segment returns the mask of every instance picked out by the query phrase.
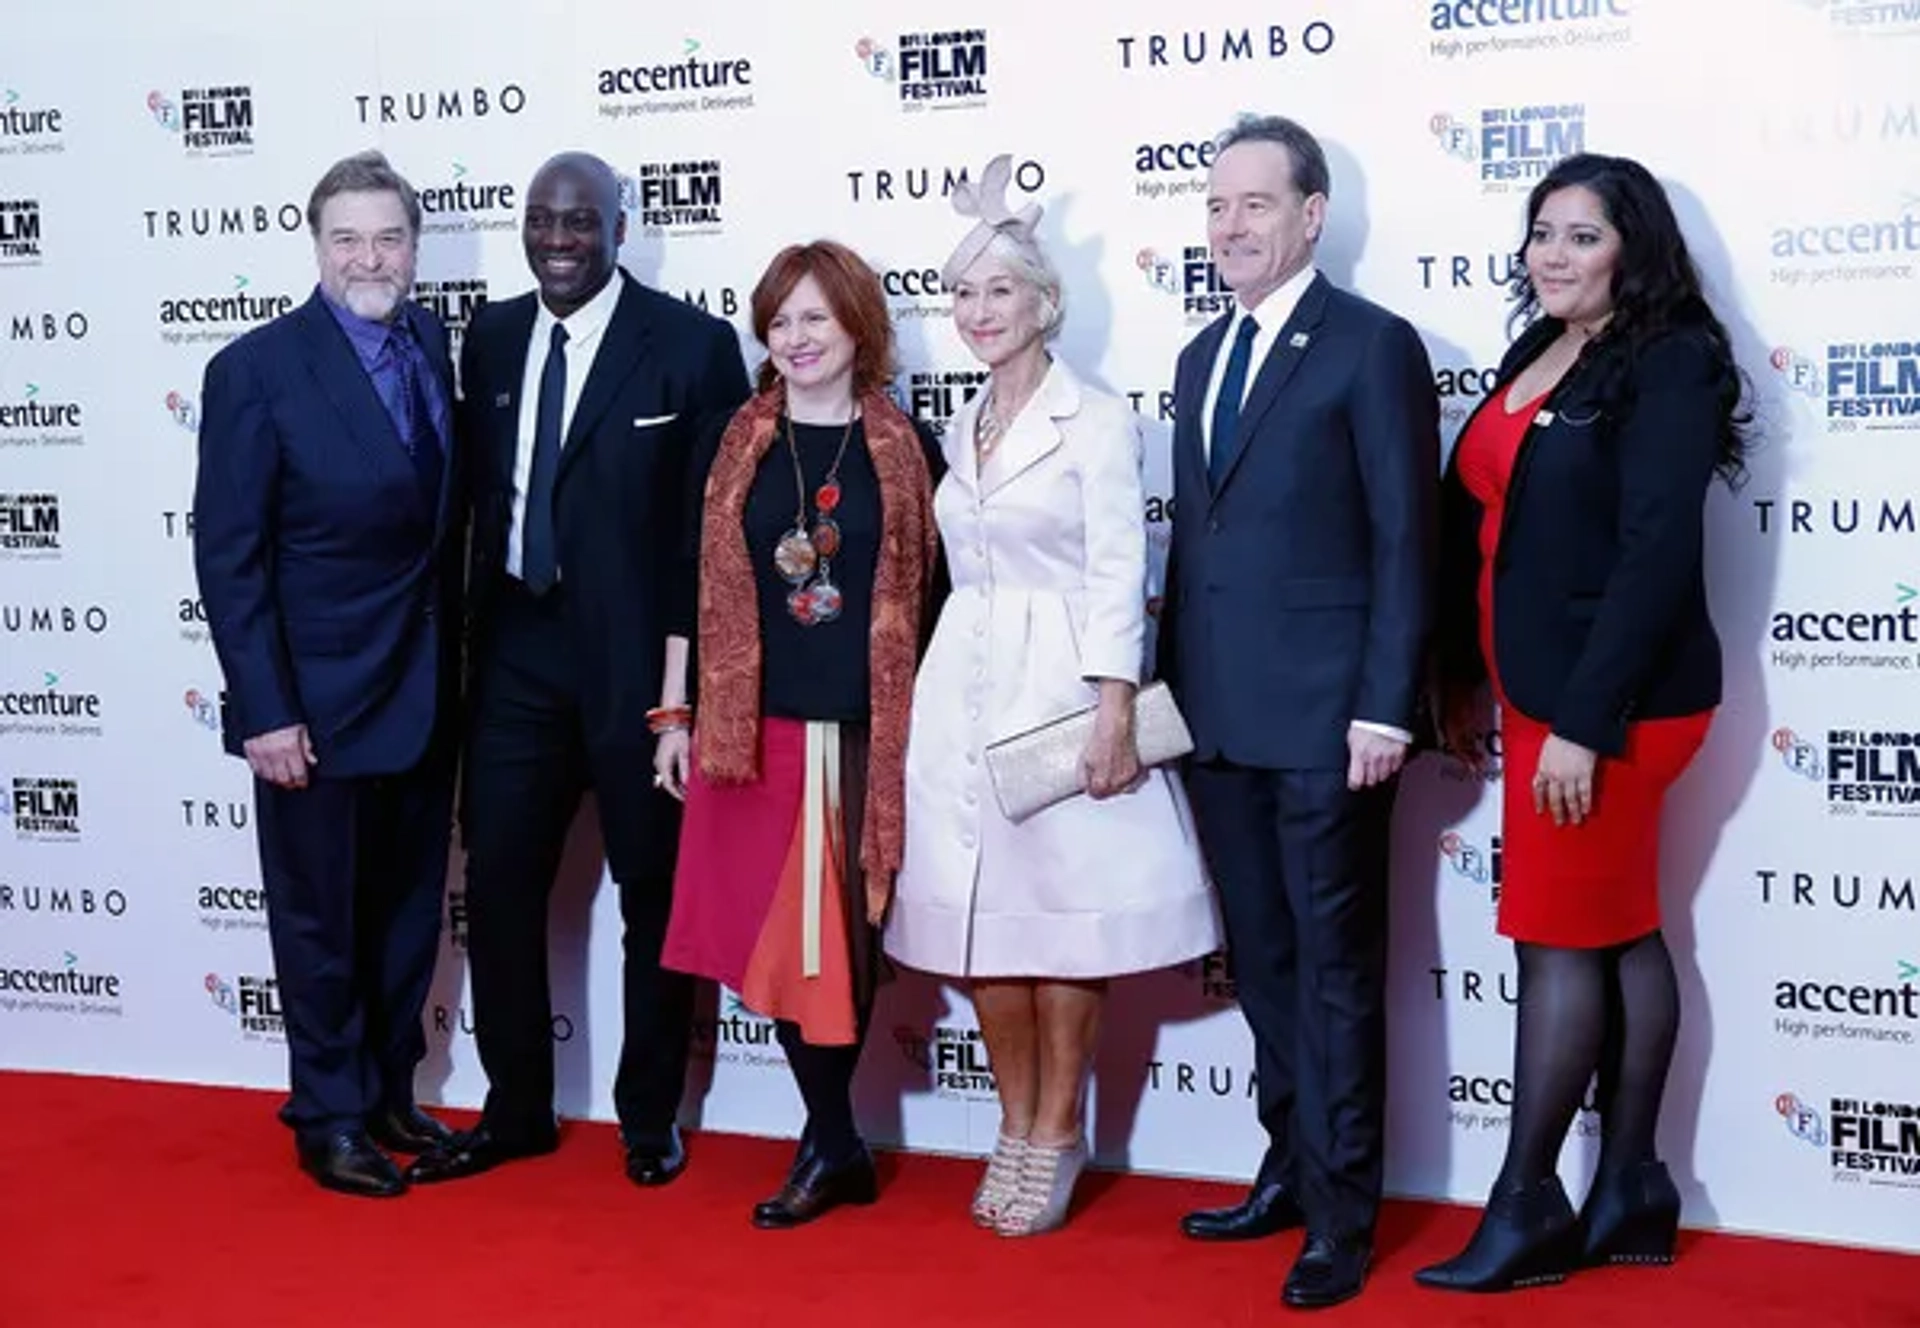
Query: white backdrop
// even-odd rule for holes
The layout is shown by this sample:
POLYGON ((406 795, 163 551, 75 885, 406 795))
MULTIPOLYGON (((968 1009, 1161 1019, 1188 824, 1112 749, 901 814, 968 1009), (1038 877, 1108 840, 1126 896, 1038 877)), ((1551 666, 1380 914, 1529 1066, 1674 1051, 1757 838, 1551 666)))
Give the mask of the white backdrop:
MULTIPOLYGON (((1242 109, 1293 114, 1323 137, 1334 167, 1327 273, 1411 318, 1427 338, 1450 430, 1457 428, 1505 344, 1502 278, 1520 235, 1523 192, 1554 158, 1583 146, 1640 156, 1667 182, 1756 390, 1767 433, 1747 487, 1711 497, 1711 579, 1730 687, 1705 753, 1674 794, 1664 844, 1669 929, 1683 972, 1686 1019, 1662 1134, 1694 1223, 1920 1250, 1920 938, 1913 881, 1919 809, 1919 501, 1920 5, 1872 0, 1304 0, 1104 4, 1094 20, 1011 0, 782 6, 750 0, 675 17, 606 0, 550 3, 536 21, 501 3, 138 6, 123 0, 57 8, 5 0, 0 129, 0 773, 12 818, 0 847, 0 1065, 271 1087, 285 1076, 243 767, 217 748, 218 673, 197 608, 187 523, 200 373, 214 348, 307 295, 314 271, 300 213, 312 181, 339 155, 377 144, 431 196, 421 293, 457 322, 480 300, 529 286, 514 224, 526 180, 553 150, 595 150, 633 180, 628 268, 745 326, 745 294, 779 244, 829 234, 867 253, 895 296, 907 404, 937 422, 975 385, 933 274, 962 228, 943 198, 949 179, 1009 150, 1068 284, 1064 355, 1137 405, 1150 435, 1150 516, 1163 543, 1171 364, 1180 345, 1225 303, 1203 248, 1204 142, 1242 109)), ((1498 1163, 1509 1095, 1512 955, 1490 929, 1500 861, 1497 789, 1429 756, 1407 777, 1396 838, 1389 1184, 1398 1193, 1478 1199, 1498 1163)), ((1103 1162, 1142 1171, 1244 1178, 1259 1157, 1249 1041, 1219 960, 1116 987, 1096 1084, 1096 1142, 1103 1162)), ((989 1147, 997 1113, 969 1005, 957 991, 906 979, 887 989, 861 1076, 862 1115, 876 1140, 957 1153, 989 1147)), ((562 1109, 605 1119, 619 1030, 617 914, 587 819, 554 913, 562 1109)), ((688 1118, 712 1129, 792 1134, 798 1106, 768 1026, 722 994, 703 1014, 688 1118)), ((472 1106, 484 1090, 469 1033, 456 877, 422 1096, 472 1106)), ((1590 1164, 1592 1116, 1583 1116, 1567 1175, 1590 1164)))

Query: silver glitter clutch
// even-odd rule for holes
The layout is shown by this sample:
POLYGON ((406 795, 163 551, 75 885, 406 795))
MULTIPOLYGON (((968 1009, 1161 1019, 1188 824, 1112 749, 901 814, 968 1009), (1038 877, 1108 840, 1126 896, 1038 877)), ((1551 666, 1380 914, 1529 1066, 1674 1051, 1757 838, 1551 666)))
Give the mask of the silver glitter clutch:
MULTIPOLYGON (((1085 791, 1081 762, 1095 725, 1096 706, 1089 706, 986 745, 985 758, 998 803, 1009 820, 1018 823, 1039 811, 1085 791)), ((1153 682, 1141 688, 1135 695, 1135 740, 1142 766, 1151 767, 1182 757, 1193 750, 1192 736, 1165 682, 1153 682)))

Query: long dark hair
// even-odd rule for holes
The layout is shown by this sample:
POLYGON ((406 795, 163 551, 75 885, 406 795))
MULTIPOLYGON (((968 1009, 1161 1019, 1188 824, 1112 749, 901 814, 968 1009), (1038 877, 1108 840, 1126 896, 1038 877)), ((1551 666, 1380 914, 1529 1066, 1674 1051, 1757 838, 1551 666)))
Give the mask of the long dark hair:
POLYGON ((1624 347, 1625 355, 1607 355, 1605 375, 1597 385, 1599 403, 1613 415, 1627 406, 1633 390, 1633 367, 1640 351, 1653 340, 1677 329, 1687 329, 1705 338, 1719 367, 1720 425, 1715 471, 1731 486, 1743 478, 1752 413, 1741 405, 1746 381, 1735 360, 1729 336, 1705 298, 1700 278, 1664 189, 1646 167, 1629 158, 1583 152, 1563 159, 1530 192, 1512 292, 1515 303, 1508 327, 1529 325, 1542 314, 1538 296, 1526 268, 1526 253, 1538 214, 1548 198, 1566 187, 1584 187, 1597 197, 1608 221, 1621 236, 1621 246, 1611 283, 1612 313, 1602 333, 1582 351, 1583 362, 1605 348, 1624 347))

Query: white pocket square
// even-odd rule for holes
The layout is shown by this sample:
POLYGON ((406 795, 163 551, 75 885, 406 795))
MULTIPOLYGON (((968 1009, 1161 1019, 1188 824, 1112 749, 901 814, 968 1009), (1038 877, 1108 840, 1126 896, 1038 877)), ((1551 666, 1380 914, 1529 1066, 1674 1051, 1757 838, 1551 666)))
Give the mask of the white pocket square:
POLYGON ((638 428, 650 427, 669 423, 677 419, 677 412, 664 415, 645 417, 636 417, 633 422, 633 427, 638 428))

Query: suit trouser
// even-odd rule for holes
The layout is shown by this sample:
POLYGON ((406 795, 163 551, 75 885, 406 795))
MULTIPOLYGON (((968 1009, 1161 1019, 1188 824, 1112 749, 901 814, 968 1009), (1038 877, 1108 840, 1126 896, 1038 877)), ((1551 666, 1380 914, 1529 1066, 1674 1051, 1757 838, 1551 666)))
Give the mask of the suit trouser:
POLYGON ((679 824, 678 804, 653 786, 652 744, 619 751, 589 746, 562 607, 563 587, 537 599, 513 581, 500 587, 477 672, 463 788, 463 842, 467 855, 468 948, 476 1043, 490 1083, 484 1113, 490 1129, 507 1140, 539 1138, 553 1129, 555 1075, 548 957, 549 901, 570 826, 588 787, 596 794, 609 866, 619 888, 622 918, 624 1035, 614 1089, 615 1107, 628 1143, 664 1143, 683 1092, 694 994, 694 979, 662 969, 659 961, 668 921, 679 824))
POLYGON ((1185 777, 1200 839, 1220 895, 1239 1001, 1254 1036, 1260 1119, 1271 1140, 1258 1179, 1286 1183, 1297 1196, 1312 1231, 1336 1237, 1371 1235, 1381 1197, 1386 1065, 1385 1016, 1389 834, 1395 782, 1352 793, 1344 771, 1258 769, 1218 760, 1192 763, 1185 777))
POLYGON ((256 820, 269 927, 290 1062, 290 1097, 280 1116, 305 1140, 360 1127, 375 1113, 414 1105, 414 1072, 427 1046, 421 1020, 437 954, 441 907, 450 847, 453 768, 445 753, 437 753, 405 773, 329 779, 317 767, 307 789, 286 789, 255 779, 256 820))

